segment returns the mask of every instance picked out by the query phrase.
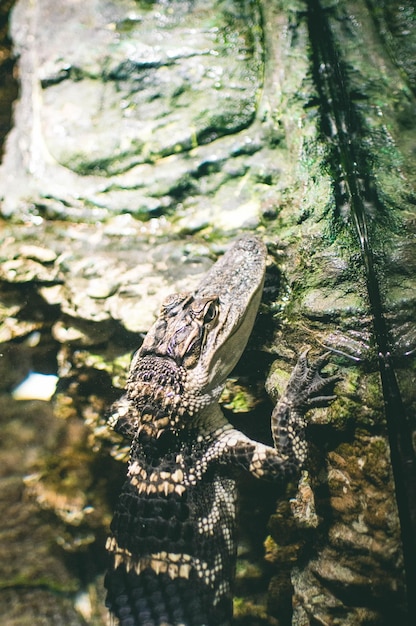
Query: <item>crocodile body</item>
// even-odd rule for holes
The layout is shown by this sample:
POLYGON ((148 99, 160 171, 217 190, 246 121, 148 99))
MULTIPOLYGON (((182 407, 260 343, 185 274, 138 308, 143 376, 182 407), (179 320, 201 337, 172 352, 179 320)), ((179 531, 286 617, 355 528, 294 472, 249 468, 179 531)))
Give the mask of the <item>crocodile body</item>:
POLYGON ((301 356, 284 394, 272 413, 272 430, 275 448, 252 440, 230 425, 217 403, 226 378, 237 362, 248 340, 261 298, 266 264, 266 248, 258 238, 248 236, 238 240, 210 270, 193 294, 176 294, 168 299, 132 362, 125 394, 113 407, 110 425, 132 441, 128 473, 111 526, 107 547, 113 561, 106 577, 107 605, 120 626, 227 626, 232 620, 232 586, 236 557, 236 500, 235 469, 240 468, 260 478, 287 480, 296 476, 305 461, 307 450, 304 434, 306 411, 314 406, 328 404, 335 396, 321 394, 336 378, 321 378, 319 371, 327 360, 323 357, 310 366, 305 353, 301 356))

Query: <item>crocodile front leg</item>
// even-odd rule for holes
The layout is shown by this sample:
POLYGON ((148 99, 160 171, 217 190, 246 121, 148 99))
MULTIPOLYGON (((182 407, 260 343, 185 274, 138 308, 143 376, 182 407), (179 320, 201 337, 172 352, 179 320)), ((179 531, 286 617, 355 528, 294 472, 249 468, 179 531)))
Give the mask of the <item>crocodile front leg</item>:
POLYGON ((293 472, 301 470, 307 458, 308 448, 305 433, 307 422, 305 418, 306 413, 311 409, 319 407, 326 407, 336 399, 336 395, 330 392, 340 379, 338 375, 325 377, 321 375, 321 371, 329 361, 329 353, 323 354, 313 362, 309 363, 307 357, 308 350, 305 350, 299 358, 283 394, 272 413, 271 426, 275 447, 286 460, 287 472, 293 465, 293 472))
POLYGON ((309 364, 306 350, 299 358, 283 394, 272 413, 271 427, 275 448, 252 440, 242 433, 228 425, 216 438, 211 448, 207 450, 206 457, 211 459, 215 456, 219 464, 231 464, 242 467, 256 477, 268 479, 290 480, 298 476, 306 461, 308 449, 305 433, 307 422, 305 415, 310 409, 327 406, 337 397, 331 391, 335 383, 341 378, 337 375, 325 377, 321 375, 321 370, 328 362, 328 352, 309 364))

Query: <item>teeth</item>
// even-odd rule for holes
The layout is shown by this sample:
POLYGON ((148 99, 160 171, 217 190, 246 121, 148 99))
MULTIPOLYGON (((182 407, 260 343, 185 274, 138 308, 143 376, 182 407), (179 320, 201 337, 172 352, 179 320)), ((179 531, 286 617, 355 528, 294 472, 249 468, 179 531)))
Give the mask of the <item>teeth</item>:
POLYGON ((170 578, 175 579, 179 574, 179 569, 178 565, 174 564, 175 563, 170 563, 168 566, 168 570, 167 570, 170 577, 170 578))
POLYGON ((191 566, 188 564, 182 564, 179 566, 179 570, 178 574, 180 578, 183 578, 188 579, 190 574, 191 566))
POLYGON ((184 478, 184 475, 182 470, 181 469, 177 469, 171 476, 172 480, 176 483, 182 483, 184 478))
POLYGON ((106 541, 106 543, 105 548, 109 551, 114 551, 115 548, 117 544, 116 545, 116 541, 114 537, 108 537, 106 541))
POLYGON ((174 487, 173 483, 165 481, 163 483, 159 484, 158 489, 159 492, 163 492, 165 495, 166 496, 174 491, 174 487))
MULTIPOLYGON (((192 568, 191 561, 191 556, 187 554, 175 553, 167 553, 165 550, 140 559, 137 561, 133 560, 128 552, 115 554, 114 564, 116 570, 122 563, 128 573, 133 568, 137 575, 149 566, 156 574, 167 573, 172 580, 178 577, 188 579, 192 568)), ((112 538, 109 539, 109 544, 112 538)))
POLYGON ((151 563, 150 561, 150 566, 157 574, 162 573, 166 573, 168 569, 168 563, 165 561, 160 560, 156 559, 152 559, 151 563))

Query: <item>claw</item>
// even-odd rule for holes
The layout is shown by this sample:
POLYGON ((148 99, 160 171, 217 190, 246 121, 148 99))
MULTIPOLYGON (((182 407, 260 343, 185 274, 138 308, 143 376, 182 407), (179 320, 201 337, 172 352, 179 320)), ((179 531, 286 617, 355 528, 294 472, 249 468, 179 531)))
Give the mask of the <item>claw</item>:
POLYGON ((316 396, 311 398, 307 401, 307 405, 308 409, 312 408, 325 407, 327 406, 335 400, 336 400, 337 396, 335 395, 329 395, 327 396, 316 396))
POLYGON ((323 379, 326 383, 331 385, 341 381, 343 379, 341 375, 337 374, 336 374, 323 379))
POLYGON ((308 382, 312 381, 316 374, 319 378, 323 378, 320 375, 320 370, 327 365, 329 361, 330 353, 326 352, 310 364, 308 372, 307 377, 308 382))
POLYGON ((310 368, 316 372, 318 372, 328 364, 331 354, 330 352, 323 352, 325 353, 320 355, 316 360, 311 363, 310 368))
POLYGON ((289 393, 293 390, 296 391, 299 386, 299 381, 304 379, 307 375, 308 371, 308 364, 307 355, 310 349, 309 347, 303 351, 299 357, 291 376, 288 385, 287 390, 289 393))
POLYGON ((314 407, 321 406, 327 406, 337 397, 333 394, 324 395, 326 389, 332 386, 342 378, 338 375, 329 376, 325 377, 321 375, 321 370, 329 361, 331 354, 327 352, 323 354, 309 365, 307 358, 309 348, 302 352, 292 374, 291 378, 288 384, 286 393, 293 403, 293 405, 307 410, 314 407))
POLYGON ((308 361, 307 356, 310 349, 309 346, 307 349, 302 352, 298 359, 298 361, 295 367, 299 372, 300 374, 304 374, 307 371, 308 367, 308 361))
POLYGON ((317 369, 321 369, 322 367, 328 363, 331 355, 330 351, 328 351, 318 357, 317 358, 314 362, 313 365, 317 367, 317 369))

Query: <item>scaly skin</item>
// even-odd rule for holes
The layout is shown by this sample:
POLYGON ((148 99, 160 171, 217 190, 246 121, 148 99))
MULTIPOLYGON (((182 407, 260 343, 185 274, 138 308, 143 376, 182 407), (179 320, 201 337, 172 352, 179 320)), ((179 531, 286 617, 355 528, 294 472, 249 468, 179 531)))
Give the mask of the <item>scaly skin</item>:
POLYGON ((226 378, 238 360, 248 340, 260 301, 265 273, 266 249, 260 240, 250 236, 239 239, 210 270, 193 294, 178 294, 169 298, 132 362, 125 395, 114 406, 109 425, 132 440, 128 473, 111 526, 107 547, 113 561, 106 577, 107 605, 121 626, 228 626, 232 618, 232 593, 236 556, 236 503, 235 468, 240 468, 260 478, 288 480, 297 476, 305 461, 308 448, 304 436, 306 411, 315 406, 328 405, 335 397, 326 393, 337 377, 321 378, 320 371, 328 359, 326 354, 310 366, 305 353, 301 356, 284 393, 272 414, 272 431, 275 448, 252 440, 231 426, 222 413, 218 400, 226 378))

